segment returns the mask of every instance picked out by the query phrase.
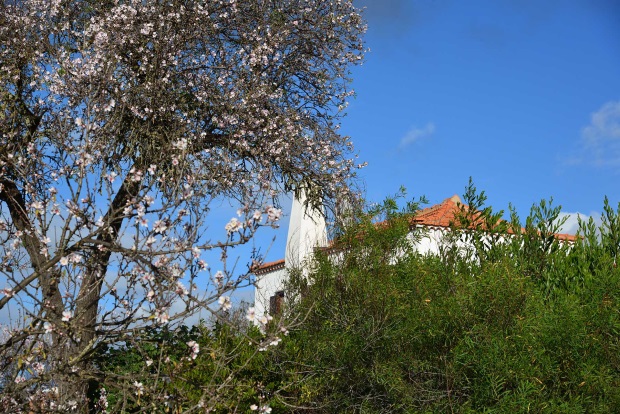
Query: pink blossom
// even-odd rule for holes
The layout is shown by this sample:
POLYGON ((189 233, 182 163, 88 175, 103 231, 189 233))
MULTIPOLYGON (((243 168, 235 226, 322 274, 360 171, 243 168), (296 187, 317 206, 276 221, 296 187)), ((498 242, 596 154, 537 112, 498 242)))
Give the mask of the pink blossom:
POLYGON ((68 258, 71 263, 78 263, 82 261, 82 257, 80 254, 76 253, 72 253, 68 258))
POLYGON ((249 321, 254 321, 256 317, 255 309, 254 307, 250 307, 247 312, 246 315, 246 319, 249 321))
POLYGON ((177 293, 179 295, 187 295, 189 292, 181 282, 176 282, 176 286, 175 293, 177 293))
POLYGON ((223 279, 224 279, 224 275, 223 272, 218 270, 215 274, 214 277, 215 280, 218 285, 220 285, 221 284, 223 279))
POLYGON ((268 314, 264 314, 259 320, 259 322, 263 325, 267 325, 273 318, 272 316, 268 314))
POLYGON ((191 351, 190 358, 194 361, 197 357, 200 350, 200 348, 199 344, 195 341, 192 340, 187 342, 188 347, 190 347, 191 351))
POLYGON ((62 316, 62 321, 67 322, 71 320, 73 316, 73 313, 70 311, 63 311, 62 316))
POLYGON ((144 201, 147 206, 152 206, 150 205, 154 204, 155 199, 151 196, 149 195, 145 195, 143 198, 144 201))
POLYGON ((221 296, 218 300, 219 305, 220 303, 220 309, 227 311, 232 308, 232 303, 229 296, 221 296))
POLYGON ((268 222, 274 222, 279 221, 282 215, 282 210, 271 206, 267 208, 268 220, 268 222))
POLYGON ((144 386, 142 382, 134 381, 134 383, 133 384, 136 389, 135 393, 139 396, 143 394, 144 392, 144 386))
POLYGON ((160 220, 156 220, 154 223, 153 227, 153 231, 156 233, 163 233, 167 228, 165 221, 160 220))
POLYGON ((157 311, 156 314, 156 319, 158 323, 162 324, 166 324, 168 323, 170 318, 168 314, 166 312, 162 311, 157 311))
POLYGON ((43 373, 45 369, 45 365, 40 362, 34 362, 31 366, 35 372, 39 375, 43 373))
POLYGON ((31 202, 31 207, 35 210, 40 212, 41 211, 44 209, 44 206, 42 202, 40 201, 36 201, 32 203, 31 202))
POLYGON ((238 220, 238 219, 233 217, 226 225, 225 228, 228 234, 235 233, 233 232, 240 231, 243 227, 243 223, 238 220))

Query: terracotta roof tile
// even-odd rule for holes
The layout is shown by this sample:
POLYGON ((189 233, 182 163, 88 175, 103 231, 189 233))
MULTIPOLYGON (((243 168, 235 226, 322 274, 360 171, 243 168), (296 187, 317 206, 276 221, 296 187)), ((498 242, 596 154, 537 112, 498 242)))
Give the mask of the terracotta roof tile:
MULTIPOLYGON (((463 203, 458 195, 453 195, 442 202, 433 206, 421 210, 414 215, 411 224, 416 225, 432 227, 450 227, 451 223, 455 221, 455 217, 459 211, 459 205, 463 203)), ((259 267, 256 273, 261 274, 277 270, 285 266, 285 261, 283 259, 273 262, 265 263, 259 267)), ((577 236, 568 234, 555 234, 558 240, 575 242, 578 238, 577 236)), ((467 209, 468 205, 462 205, 467 209)), ((510 229, 508 233, 513 233, 510 229)), ((522 228, 523 233, 526 230, 522 228)))
MULTIPOLYGON (((419 211, 412 220, 412 224, 433 227, 449 227, 459 212, 459 206, 462 202, 458 194, 446 199, 441 203, 419 211)), ((558 240, 567 241, 575 241, 579 238, 575 235, 565 234, 555 234, 555 236, 558 240)), ((509 228, 508 233, 512 234, 514 232, 509 228)), ((466 210, 468 205, 463 205, 466 210)), ((524 227, 520 231, 525 232, 524 227)))
POLYGON ((457 195, 452 196, 452 197, 445 199, 442 203, 423 209, 416 213, 412 220, 412 224, 415 224, 428 226, 449 227, 451 222, 454 221, 455 215, 459 210, 458 206, 461 202, 461 198, 457 195))
POLYGON ((262 274, 277 270, 284 268, 285 264, 285 259, 280 259, 280 260, 264 263, 256 269, 255 274, 262 274))

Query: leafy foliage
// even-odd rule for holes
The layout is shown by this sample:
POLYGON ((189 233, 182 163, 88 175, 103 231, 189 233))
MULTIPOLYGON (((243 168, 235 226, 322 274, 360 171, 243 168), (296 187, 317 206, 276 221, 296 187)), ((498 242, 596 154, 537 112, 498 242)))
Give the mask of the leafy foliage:
MULTIPOLYGON (((269 362, 269 370, 274 371, 290 386, 276 396, 282 403, 281 412, 298 412, 301 406, 320 412, 394 413, 399 412, 613 412, 620 409, 620 368, 618 361, 620 322, 620 271, 614 266, 613 243, 608 224, 594 230, 593 223, 583 223, 580 238, 572 245, 553 237, 559 228, 557 217, 560 210, 545 201, 533 208, 524 230, 514 231, 516 220, 497 226, 500 216, 481 206, 485 197, 472 191, 483 214, 472 217, 480 224, 464 228, 473 250, 462 252, 450 262, 439 256, 422 256, 412 252, 394 257, 409 233, 407 213, 393 215, 392 202, 385 203, 391 219, 382 225, 355 226, 345 238, 350 246, 339 261, 320 254, 307 283, 298 281, 299 297, 293 311, 306 316, 305 323, 291 333, 269 362), (494 223, 498 237, 481 234, 494 223)), ((608 213, 607 223, 616 223, 618 213, 608 213)))
MULTIPOLYGON (((364 413, 475 412, 606 413, 620 410, 620 272, 614 262, 614 238, 607 233, 620 216, 609 207, 604 224, 597 228, 592 221, 581 223, 580 237, 570 245, 549 237, 557 231, 557 209, 545 201, 534 207, 522 230, 515 213, 496 238, 483 239, 483 227, 470 226, 461 230, 482 243, 472 242, 471 249, 461 249, 447 262, 442 254, 423 256, 412 250, 410 240, 422 236, 411 232, 411 215, 420 203, 412 203, 400 211, 395 200, 389 200, 358 216, 331 250, 318 252, 307 272, 292 272, 288 297, 293 298, 280 318, 300 321, 283 342, 253 358, 230 358, 230 368, 249 360, 238 373, 218 408, 222 412, 235 412, 233 407, 251 407, 258 400, 275 413, 317 412, 322 413, 364 413)), ((195 404, 201 400, 201 385, 230 374, 213 364, 208 352, 180 369, 176 379, 162 386, 191 396, 195 404)), ((239 356, 256 349, 246 345, 256 332, 218 328, 211 330, 196 327, 177 339, 177 348, 187 353, 184 341, 195 337, 205 349, 234 350, 239 356)), ((497 222, 491 207, 474 217, 484 226, 497 222)), ((445 243, 460 242, 463 233, 457 238, 448 238, 445 243)), ((266 326, 281 326, 278 318, 266 326)), ((474 189, 471 194, 484 203, 474 189)))
POLYGON ((264 354, 259 349, 264 336, 256 327, 242 326, 235 324, 218 322, 210 327, 204 321, 200 325, 189 328, 185 326, 173 331, 163 328, 147 330, 137 340, 141 344, 131 343, 109 348, 96 359, 109 381, 104 381, 110 412, 184 412, 198 409, 231 412, 245 410, 263 399, 264 388, 260 383, 262 373, 260 369, 264 360, 264 354))

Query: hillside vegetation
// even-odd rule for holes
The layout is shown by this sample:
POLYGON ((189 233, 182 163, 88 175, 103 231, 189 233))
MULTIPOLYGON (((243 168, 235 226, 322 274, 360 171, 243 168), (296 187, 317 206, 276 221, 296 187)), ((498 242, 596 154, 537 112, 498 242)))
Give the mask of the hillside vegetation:
MULTIPOLYGON (((581 223, 580 238, 573 244, 561 243, 552 236, 559 231, 559 208, 546 201, 536 205, 522 226, 513 212, 511 222, 498 221, 499 215, 484 206, 485 197, 470 186, 463 201, 470 206, 456 224, 451 237, 470 240, 471 249, 464 251, 446 245, 438 256, 422 256, 415 253, 405 239, 409 231, 410 213, 418 206, 413 203, 401 212, 392 199, 360 216, 338 239, 344 253, 337 262, 323 252, 292 277, 287 293, 288 305, 282 317, 297 323, 279 344, 258 352, 253 342, 260 336, 252 327, 239 322, 241 333, 219 322, 213 330, 203 327, 186 330, 182 336, 153 345, 154 355, 160 354, 162 345, 185 350, 188 340, 197 340, 202 350, 196 359, 181 363, 162 386, 170 393, 194 394, 199 405, 202 382, 212 382, 236 371, 235 382, 217 408, 219 412, 240 412, 232 407, 276 413, 409 413, 456 412, 608 413, 620 411, 620 274, 617 263, 620 240, 620 207, 615 211, 606 200, 601 226, 592 221, 581 223), (214 351, 230 355, 229 370, 213 369, 214 351)), ((222 315, 229 320, 244 321, 243 315, 222 315)), ((114 354, 125 359, 128 353, 114 354)))

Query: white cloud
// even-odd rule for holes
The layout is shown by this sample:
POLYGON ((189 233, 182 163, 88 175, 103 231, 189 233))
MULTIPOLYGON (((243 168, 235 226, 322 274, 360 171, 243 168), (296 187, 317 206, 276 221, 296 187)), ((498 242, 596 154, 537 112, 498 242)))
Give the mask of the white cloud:
POLYGON ((591 123, 582 129, 582 141, 585 153, 583 161, 588 164, 593 164, 597 166, 620 166, 620 101, 611 101, 606 103, 597 111, 591 114, 591 123))
POLYGON ((401 139, 399 147, 403 148, 413 143, 422 139, 430 136, 434 134, 435 130, 435 126, 433 122, 425 124, 427 125, 421 128, 414 127, 409 130, 405 136, 401 139))
POLYGON ((582 213, 576 212, 561 212, 558 217, 558 221, 562 220, 566 217, 566 220, 562 226, 560 232, 567 234, 576 234, 579 229, 579 218, 582 222, 587 223, 592 217, 596 225, 600 227, 601 221, 601 213, 593 212, 588 215, 582 213))

